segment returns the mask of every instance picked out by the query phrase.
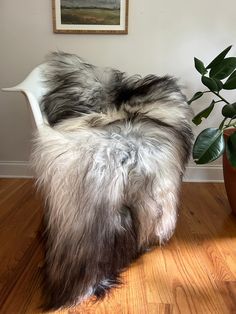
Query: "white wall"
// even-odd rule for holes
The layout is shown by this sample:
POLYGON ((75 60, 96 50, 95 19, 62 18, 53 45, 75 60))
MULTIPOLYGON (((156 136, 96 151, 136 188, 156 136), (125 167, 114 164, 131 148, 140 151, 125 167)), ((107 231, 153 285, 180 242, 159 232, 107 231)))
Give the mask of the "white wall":
MULTIPOLYGON (((193 57, 196 56, 208 61, 229 44, 235 44, 236 38, 236 4, 235 0, 216 1, 212 0, 167 1, 163 0, 130 0, 129 11, 129 35, 68 35, 52 33, 51 0, 20 0, 0 0, 0 87, 14 85, 23 79, 33 67, 42 62, 45 55, 50 51, 57 49, 77 54, 95 64, 115 67, 130 73, 139 73, 143 74, 154 73, 159 75, 170 74, 179 77, 186 88, 186 92, 188 96, 201 88, 198 75, 193 68, 193 57)), ((30 148, 31 125, 29 116, 23 96, 19 94, 11 94, 0 92, 0 175, 28 175, 27 164, 30 148)), ((198 175, 202 174, 202 179, 218 179, 221 174, 220 160, 212 166, 199 170, 198 175)), ((194 179, 195 168, 190 168, 190 176, 194 179)), ((212 119, 214 124, 218 123, 217 113, 212 119)), ((201 107, 205 104, 201 100, 197 106, 201 107)))

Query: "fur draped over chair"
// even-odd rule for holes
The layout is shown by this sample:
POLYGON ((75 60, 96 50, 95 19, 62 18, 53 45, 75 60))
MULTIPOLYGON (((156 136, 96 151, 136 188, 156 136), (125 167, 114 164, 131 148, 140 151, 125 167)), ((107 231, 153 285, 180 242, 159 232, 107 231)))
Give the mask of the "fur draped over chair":
POLYGON ((42 98, 41 107, 50 123, 40 128, 35 135, 35 143, 32 156, 32 163, 36 173, 38 185, 42 190, 46 201, 45 212, 46 249, 45 260, 45 288, 46 302, 45 309, 56 309, 78 304, 91 295, 101 299, 110 288, 117 286, 120 282, 119 276, 122 270, 150 247, 163 244, 171 237, 176 227, 178 196, 181 180, 190 154, 192 142, 192 131, 190 125, 192 113, 174 78, 168 76, 162 77, 150 75, 143 78, 139 76, 129 76, 117 70, 97 67, 85 62, 75 55, 63 53, 53 53, 48 58, 43 74, 48 93, 42 98))

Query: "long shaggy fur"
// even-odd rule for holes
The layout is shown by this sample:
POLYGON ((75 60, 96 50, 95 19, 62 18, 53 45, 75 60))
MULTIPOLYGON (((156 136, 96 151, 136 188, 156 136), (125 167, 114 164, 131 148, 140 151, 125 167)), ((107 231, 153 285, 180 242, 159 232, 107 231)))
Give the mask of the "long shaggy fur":
POLYGON ((103 297, 110 288, 119 284, 119 273, 143 252, 153 245, 165 243, 173 234, 176 224, 177 214, 178 192, 183 173, 191 150, 192 134, 190 123, 192 113, 174 78, 168 77, 157 77, 153 75, 143 78, 136 76, 129 77, 125 74, 113 69, 102 69, 86 63, 76 56, 63 53, 54 53, 49 57, 44 75, 48 91, 41 104, 51 126, 42 127, 36 135, 32 161, 37 174, 39 186, 43 189, 47 204, 45 216, 47 236, 46 247, 46 264, 47 310, 78 304, 89 296, 103 297))

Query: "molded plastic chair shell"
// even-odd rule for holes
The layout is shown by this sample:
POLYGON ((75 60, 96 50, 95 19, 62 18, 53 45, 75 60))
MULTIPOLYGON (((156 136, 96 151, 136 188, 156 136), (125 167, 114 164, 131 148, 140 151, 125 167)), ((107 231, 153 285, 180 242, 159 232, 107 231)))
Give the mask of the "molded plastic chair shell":
POLYGON ((19 84, 13 87, 7 88, 2 88, 3 91, 13 92, 17 92, 18 91, 23 93, 26 97, 30 105, 34 120, 37 128, 39 128, 45 124, 48 124, 46 118, 43 114, 39 105, 40 101, 43 96, 47 91, 47 90, 43 83, 43 75, 42 71, 45 66, 46 65, 42 64, 33 69, 33 70, 26 78, 26 79, 19 84))

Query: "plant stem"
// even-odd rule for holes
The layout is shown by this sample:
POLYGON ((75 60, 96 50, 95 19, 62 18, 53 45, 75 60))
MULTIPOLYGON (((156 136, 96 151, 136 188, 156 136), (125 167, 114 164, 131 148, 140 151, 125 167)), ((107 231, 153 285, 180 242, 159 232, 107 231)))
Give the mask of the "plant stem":
POLYGON ((236 121, 231 124, 232 121, 236 119, 236 115, 234 115, 231 119, 230 117, 230 122, 229 120, 228 124, 224 125, 225 121, 229 118, 226 117, 224 118, 219 127, 219 128, 222 132, 229 127, 234 126, 232 127, 236 127, 236 121))
POLYGON ((234 118, 233 118, 231 119, 230 119, 229 123, 224 126, 224 129, 230 128, 231 126, 236 127, 236 122, 231 123, 233 119, 234 121, 234 118))
POLYGON ((231 123, 233 124, 230 123, 224 126, 226 127, 222 128, 225 129, 231 127, 236 127, 236 123, 231 123))
POLYGON ((226 116, 221 123, 219 127, 219 128, 222 132, 224 129, 224 124, 227 119, 226 116))
POLYGON ((227 104, 229 104, 229 102, 218 93, 217 93, 213 91, 213 93, 217 96, 223 101, 227 104))

